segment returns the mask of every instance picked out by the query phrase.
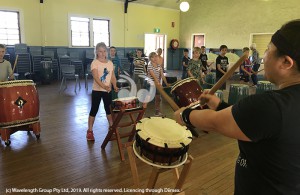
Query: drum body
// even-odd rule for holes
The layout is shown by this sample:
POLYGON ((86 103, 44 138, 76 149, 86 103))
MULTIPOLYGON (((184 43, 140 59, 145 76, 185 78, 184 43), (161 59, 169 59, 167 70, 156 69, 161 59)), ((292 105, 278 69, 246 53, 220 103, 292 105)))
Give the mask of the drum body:
POLYGON ((148 162, 157 164, 166 165, 181 163, 189 148, 189 145, 192 140, 192 136, 191 132, 171 119, 159 117, 143 118, 136 126, 136 151, 138 151, 137 155, 143 158, 148 162))
POLYGON ((240 100, 248 96, 249 94, 249 86, 244 84, 231 84, 230 87, 228 101, 228 103, 232 105, 234 104, 240 100))
POLYGON ((207 74, 205 78, 205 80, 206 84, 203 84, 203 88, 208 89, 212 87, 212 84, 213 86, 216 82, 216 74, 215 72, 211 72, 207 74))
POLYGON ((190 105, 190 104, 195 102, 198 101, 199 96, 202 94, 202 89, 200 85, 199 84, 197 79, 190 78, 186 78, 175 83, 173 87, 171 88, 171 92, 173 96, 175 101, 179 107, 184 107, 190 105))
POLYGON ((219 98, 220 98, 221 101, 225 100, 224 99, 223 95, 223 91, 221 90, 217 90, 215 93, 215 95, 219 98))
POLYGON ((52 65, 52 61, 41 61, 41 79, 42 83, 50 83, 50 82, 53 78, 52 65))
POLYGON ((119 111, 123 109, 125 109, 126 110, 139 108, 139 102, 137 97, 128 97, 124 98, 118 98, 112 101, 112 105, 113 111, 119 111))
POLYGON ((266 91, 274 90, 275 89, 275 85, 272 83, 268 81, 258 81, 256 92, 256 94, 260 94, 266 91))
POLYGON ((9 128, 14 127, 31 124, 35 123, 39 121, 39 100, 37 91, 34 82, 31 80, 13 80, 15 81, 0 82, 0 128, 9 128))

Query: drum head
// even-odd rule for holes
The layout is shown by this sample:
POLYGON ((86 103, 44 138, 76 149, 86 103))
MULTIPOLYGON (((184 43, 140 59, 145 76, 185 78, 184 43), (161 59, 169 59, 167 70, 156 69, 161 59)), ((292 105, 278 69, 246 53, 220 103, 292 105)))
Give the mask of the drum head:
POLYGON ((168 118, 156 117, 153 117, 149 118, 145 118, 138 122, 136 126, 137 133, 140 137, 148 142, 153 145, 164 148, 167 145, 168 148, 179 148, 183 146, 181 145, 185 145, 185 146, 189 145, 192 140, 192 135, 190 131, 185 127, 180 125, 174 120, 168 118))

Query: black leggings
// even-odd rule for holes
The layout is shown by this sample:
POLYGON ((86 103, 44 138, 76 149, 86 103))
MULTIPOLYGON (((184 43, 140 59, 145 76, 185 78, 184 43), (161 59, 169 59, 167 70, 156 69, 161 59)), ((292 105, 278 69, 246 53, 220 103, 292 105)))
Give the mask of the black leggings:
POLYGON ((89 116, 95 117, 99 109, 99 106, 102 98, 103 98, 104 106, 106 114, 106 115, 110 115, 111 113, 110 107, 111 103, 111 94, 107 92, 101 91, 94 91, 93 89, 92 94, 92 104, 89 116))

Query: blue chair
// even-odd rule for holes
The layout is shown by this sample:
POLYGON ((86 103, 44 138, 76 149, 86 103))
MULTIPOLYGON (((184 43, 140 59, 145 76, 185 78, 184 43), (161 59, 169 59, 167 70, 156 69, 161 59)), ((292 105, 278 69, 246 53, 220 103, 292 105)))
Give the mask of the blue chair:
POLYGON ((67 83, 66 80, 68 79, 72 79, 76 81, 75 86, 75 90, 74 88, 75 93, 77 93, 76 88, 77 90, 77 84, 79 84, 79 91, 81 88, 79 77, 79 75, 75 73, 75 66, 73 65, 63 65, 59 68, 61 69, 61 74, 62 78, 59 92, 61 92, 63 84, 64 85, 65 85, 64 91, 67 87, 67 83))

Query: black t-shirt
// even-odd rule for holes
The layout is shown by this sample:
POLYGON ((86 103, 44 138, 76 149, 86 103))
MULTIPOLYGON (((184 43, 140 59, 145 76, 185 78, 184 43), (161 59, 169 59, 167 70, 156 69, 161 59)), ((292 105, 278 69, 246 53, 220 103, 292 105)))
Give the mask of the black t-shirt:
POLYGON ((207 71, 207 61, 208 59, 207 54, 204 53, 204 54, 201 53, 199 58, 201 61, 203 66, 207 71))
MULTIPOLYGON (((223 57, 219 55, 216 59, 216 67, 219 63, 220 65, 222 70, 226 72, 227 72, 227 65, 229 64, 228 59, 226 56, 223 57)), ((219 71, 217 67, 216 68, 216 76, 217 78, 221 78, 223 75, 223 73, 219 71)))
POLYGON ((268 195, 285 194, 289 195, 300 194, 300 119, 299 115, 300 107, 300 85, 294 85, 281 90, 269 91, 262 94, 249 96, 236 104, 232 107, 232 113, 236 122, 245 135, 253 141, 251 142, 238 141, 240 153, 236 163, 235 178, 235 194, 249 195, 258 194, 268 195))
POLYGON ((185 71, 186 71, 186 68, 188 67, 183 66, 183 63, 184 61, 187 66, 188 64, 190 59, 188 56, 187 58, 184 56, 183 55, 182 62, 182 70, 185 71))

